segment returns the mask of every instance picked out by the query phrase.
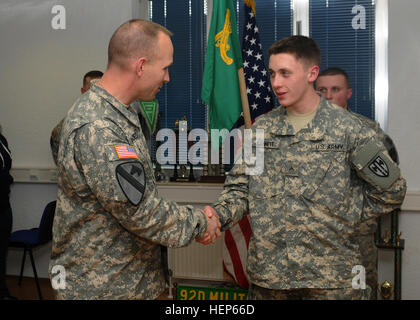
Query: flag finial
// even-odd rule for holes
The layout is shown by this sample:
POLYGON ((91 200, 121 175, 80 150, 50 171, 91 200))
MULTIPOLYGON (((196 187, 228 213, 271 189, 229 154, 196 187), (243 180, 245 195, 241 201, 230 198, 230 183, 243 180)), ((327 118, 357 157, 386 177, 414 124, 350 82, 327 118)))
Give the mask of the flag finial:
POLYGON ((256 3, 255 5, 255 0, 244 0, 244 2, 247 6, 252 8, 254 15, 256 15, 256 11, 255 9, 256 3))

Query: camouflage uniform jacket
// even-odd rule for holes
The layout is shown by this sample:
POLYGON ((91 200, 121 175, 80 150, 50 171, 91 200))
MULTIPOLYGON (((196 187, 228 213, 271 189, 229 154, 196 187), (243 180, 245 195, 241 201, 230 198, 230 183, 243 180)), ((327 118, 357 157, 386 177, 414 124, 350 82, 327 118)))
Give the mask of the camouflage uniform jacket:
MULTIPOLYGON (((58 165, 57 159, 58 157, 58 153, 60 137, 64 120, 64 117, 53 129, 51 133, 50 140, 50 145, 53 159, 56 165, 58 165)), ((140 124, 141 128, 147 144, 148 148, 149 151, 150 149, 150 141, 152 133, 151 133, 149 128, 146 123, 146 121, 140 112, 138 115, 139 116, 140 124)))
MULTIPOLYGON (((322 98, 314 119, 307 126, 295 134, 292 124, 287 120, 285 107, 277 108, 257 120, 252 128, 264 128, 264 171, 258 175, 246 175, 246 163, 234 165, 227 178, 222 192, 215 206, 222 224, 222 230, 225 230, 240 220, 245 212, 249 212, 253 233, 250 240, 247 261, 247 272, 251 283, 270 289, 313 288, 352 288, 352 268, 361 263, 358 241, 358 227, 361 221, 390 212, 401 204, 405 196, 406 186, 405 180, 400 176, 386 191, 374 186, 359 177, 351 165, 349 159, 356 150, 372 140, 377 140, 375 131, 363 125, 361 121, 342 108, 334 105, 322 98)), ((377 144, 381 146, 382 142, 378 139, 377 144)))
MULTIPOLYGON (((150 156, 141 130, 137 113, 130 107, 125 106, 102 88, 93 83, 90 90, 76 101, 64 121, 58 156, 59 174, 57 207, 53 227, 53 244, 50 265, 50 278, 55 278, 52 269, 56 264, 64 267, 66 288, 56 291, 59 299, 154 299, 165 290, 165 284, 161 258, 160 244, 170 247, 179 247, 187 245, 197 236, 203 236, 207 228, 207 222, 203 211, 189 206, 179 206, 174 202, 164 200, 158 196, 150 156), (119 165, 127 165, 138 174, 138 168, 143 168, 144 185, 141 201, 136 205, 129 201, 126 195, 130 188, 124 187, 116 177, 119 165), (137 157, 121 158, 116 151, 116 145, 127 145, 132 146, 137 157)), ((125 175, 134 174, 128 170, 125 175)))
POLYGON ((50 145, 53 159, 56 165, 59 163, 57 163, 59 144, 62 127, 64 120, 63 118, 53 129, 51 133, 50 141, 50 145))

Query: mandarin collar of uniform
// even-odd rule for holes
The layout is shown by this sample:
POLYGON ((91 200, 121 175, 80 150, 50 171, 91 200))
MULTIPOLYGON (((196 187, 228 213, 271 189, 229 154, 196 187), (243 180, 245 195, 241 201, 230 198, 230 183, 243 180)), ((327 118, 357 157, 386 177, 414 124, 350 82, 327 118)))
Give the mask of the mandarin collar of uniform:
POLYGON ((295 135, 295 132, 293 127, 291 123, 287 120, 287 116, 286 109, 283 105, 279 107, 278 116, 279 118, 276 125, 278 129, 276 132, 277 135, 285 136, 288 135, 295 135))
POLYGON ((124 104, 113 96, 107 91, 102 87, 98 85, 99 79, 93 79, 90 84, 90 90, 98 95, 109 103, 112 107, 116 109, 126 118, 136 126, 140 127, 138 118, 138 114, 135 111, 131 105, 126 105, 124 104))
POLYGON ((328 101, 321 95, 320 103, 317 111, 312 121, 310 122, 309 127, 301 129, 298 133, 295 133, 294 129, 290 122, 287 119, 286 112, 286 108, 282 106, 280 107, 281 109, 279 123, 277 134, 280 135, 295 135, 300 137, 305 140, 321 140, 324 136, 327 126, 329 119, 329 114, 328 101))
POLYGON ((328 107, 329 102, 321 95, 320 103, 318 109, 314 118, 310 123, 308 128, 304 128, 299 132, 305 140, 322 140, 325 134, 330 117, 329 106, 328 107))

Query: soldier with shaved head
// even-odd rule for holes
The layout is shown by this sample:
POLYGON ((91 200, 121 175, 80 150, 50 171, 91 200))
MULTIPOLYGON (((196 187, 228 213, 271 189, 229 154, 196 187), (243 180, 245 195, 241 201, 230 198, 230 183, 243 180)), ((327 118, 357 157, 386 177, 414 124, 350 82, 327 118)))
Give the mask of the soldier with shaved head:
POLYGON ((146 101, 153 100, 163 85, 169 81, 169 69, 173 60, 173 48, 170 31, 155 23, 144 20, 130 20, 116 30, 109 43, 107 69, 100 80, 92 81, 90 90, 75 102, 64 120, 58 155, 58 199, 53 228, 53 243, 50 267, 50 278, 55 279, 54 266, 62 266, 65 271, 65 288, 56 288, 57 299, 155 299, 165 290, 165 280, 161 257, 160 245, 171 247, 183 247, 196 238, 214 242, 220 234, 218 216, 206 216, 202 210, 187 206, 180 206, 173 202, 158 197, 151 159, 137 114, 131 105, 137 98, 146 101))
MULTIPOLYGON (((316 89, 323 95, 325 99, 349 111, 354 116, 363 122, 366 126, 371 128, 376 131, 378 138, 382 140, 387 150, 390 157, 399 165, 399 161, 397 151, 392 139, 381 129, 379 123, 372 120, 360 114, 351 111, 348 105, 348 101, 351 97, 353 93, 348 74, 343 69, 336 67, 330 67, 320 72, 316 82, 316 89)), ((375 233, 377 229, 377 224, 376 219, 370 219, 360 225, 359 232, 359 245, 361 253, 362 264, 366 271, 366 282, 372 289, 370 299, 376 299, 376 294, 378 281, 377 266, 377 258, 378 254, 375 242, 375 233)))

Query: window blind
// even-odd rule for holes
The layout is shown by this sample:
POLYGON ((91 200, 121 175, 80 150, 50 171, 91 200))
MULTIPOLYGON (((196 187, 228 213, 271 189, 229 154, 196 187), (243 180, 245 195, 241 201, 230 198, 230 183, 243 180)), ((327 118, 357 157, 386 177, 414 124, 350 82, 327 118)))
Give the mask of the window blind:
MULTIPOLYGON (((174 47, 174 62, 170 69, 170 82, 164 86, 157 96, 161 117, 159 127, 173 129, 177 120, 181 120, 185 114, 190 128, 205 128, 207 113, 206 108, 201 99, 201 92, 202 78, 205 56, 205 49, 207 44, 206 31, 207 19, 211 18, 208 14, 207 5, 210 0, 149 0, 149 19, 166 27, 174 34, 172 40, 174 47)), ((291 0, 256 0, 257 19, 266 66, 268 66, 268 57, 267 50, 274 42, 292 33, 292 17, 291 0)), ((236 16, 240 40, 242 40, 244 17, 244 5, 243 0, 232 0, 237 11, 236 16)), ((155 160, 155 136, 152 140, 152 159, 155 160)))
POLYGON ((315 39, 320 47, 322 55, 322 59, 321 70, 331 67, 338 67, 343 69, 348 73, 353 91, 353 95, 349 102, 349 108, 353 111, 372 119, 376 118, 375 117, 375 8, 374 1, 370 0, 310 0, 310 36, 315 39))
POLYGON ((169 69, 170 77, 170 81, 157 96, 158 101, 161 114, 161 128, 174 128, 176 120, 181 120, 185 114, 190 128, 205 128, 206 113, 204 104, 201 101, 201 86, 204 56, 204 48, 206 28, 206 18, 204 14, 204 9, 205 1, 183 0, 172 1, 164 0, 154 0, 149 2, 150 10, 151 20, 164 26, 173 33, 172 41, 174 48, 173 66, 169 69))
MULTIPOLYGON (((285 37, 292 35, 293 31, 293 21, 292 0, 256 0, 256 18, 259 30, 260 41, 261 41, 266 67, 268 68, 268 48, 275 42, 285 37)), ((239 38, 241 42, 243 37, 244 9, 243 0, 234 0, 234 3, 237 3, 238 12, 236 14, 238 25, 239 38)))

